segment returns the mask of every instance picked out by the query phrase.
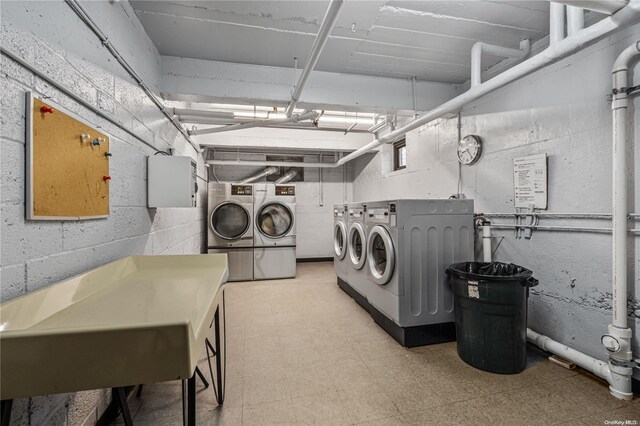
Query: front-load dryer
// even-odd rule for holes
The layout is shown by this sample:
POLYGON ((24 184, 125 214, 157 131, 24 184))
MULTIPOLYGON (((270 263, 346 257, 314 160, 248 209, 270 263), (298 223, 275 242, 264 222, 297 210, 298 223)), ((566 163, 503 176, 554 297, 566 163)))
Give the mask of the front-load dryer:
POLYGON ((474 231, 473 224, 473 200, 401 200, 367 203, 365 223, 368 230, 367 241, 367 274, 371 285, 365 288, 365 297, 375 312, 374 319, 403 345, 408 347, 451 340, 455 337, 453 302, 453 293, 446 283, 445 270, 450 264, 471 260, 473 256, 474 231))
POLYGON ((208 183, 208 208, 207 245, 209 253, 226 253, 228 257, 229 276, 228 281, 244 281, 253 279, 253 236, 254 232, 253 225, 254 212, 253 205, 253 186, 244 184, 218 183, 208 183))
POLYGON ((254 215, 255 219, 254 232, 254 279, 270 279, 295 277, 296 273, 296 189, 295 185, 281 185, 269 183, 254 184, 254 215))
POLYGON ((333 246, 334 268, 338 282, 342 281, 346 283, 348 280, 349 264, 348 257, 348 238, 347 236, 349 224, 348 217, 348 208, 346 204, 335 204, 333 207, 334 222, 333 227, 333 246))

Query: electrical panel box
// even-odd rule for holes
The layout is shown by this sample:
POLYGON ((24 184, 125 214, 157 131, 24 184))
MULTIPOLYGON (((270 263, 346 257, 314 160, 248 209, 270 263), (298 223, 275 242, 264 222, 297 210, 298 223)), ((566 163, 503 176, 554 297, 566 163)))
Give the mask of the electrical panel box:
POLYGON ((196 163, 192 158, 183 156, 175 156, 155 155, 148 157, 148 207, 152 208, 165 207, 196 207, 197 199, 197 186, 196 163))

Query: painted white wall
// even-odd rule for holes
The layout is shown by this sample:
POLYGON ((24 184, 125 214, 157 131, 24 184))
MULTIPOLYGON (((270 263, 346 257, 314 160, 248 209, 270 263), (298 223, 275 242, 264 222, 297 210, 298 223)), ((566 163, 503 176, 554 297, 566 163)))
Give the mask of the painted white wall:
MULTIPOLYGON (((298 259, 324 257, 332 257, 333 237, 332 232, 333 222, 332 209, 334 204, 349 202, 352 198, 352 181, 351 166, 347 164, 346 169, 342 167, 328 169, 304 168, 304 182, 294 182, 296 186, 296 222, 297 242, 296 255, 298 259), (322 173, 322 185, 320 181, 320 173, 322 173)), ((243 166, 215 166, 214 171, 217 178, 221 181, 239 181, 260 171, 265 167, 243 166)), ((242 160, 265 160, 266 154, 256 154, 240 153, 238 157, 242 160)), ((216 159, 237 159, 239 154, 228 152, 216 152, 216 159)), ((304 162, 318 162, 318 155, 304 155, 304 162)), ((334 161, 331 154, 326 155, 324 161, 334 161)))
MULTIPOLYGON (((640 38, 640 24, 610 37, 570 57, 507 86, 466 107, 462 113, 462 135, 475 134, 483 138, 484 153, 479 162, 462 168, 462 193, 475 200, 476 212, 514 212, 512 158, 546 152, 549 157, 549 212, 611 213, 611 111, 607 96, 611 92, 610 71, 613 61, 620 52, 640 38)), ((611 320, 611 235, 590 233, 553 233, 535 230, 530 240, 514 238, 514 231, 496 231, 496 235, 504 238, 494 259, 523 265, 533 270, 541 284, 530 293, 529 327, 599 359, 606 359, 607 355, 599 340, 611 320)), ((456 155, 457 118, 437 120, 409 134, 407 138, 408 166, 405 171, 391 172, 391 147, 386 145, 374 159, 358 159, 355 166, 354 200, 383 199, 402 197, 447 197, 457 192, 458 170, 456 155)), ((640 151, 637 139, 640 129, 639 100, 634 97, 628 145, 629 211, 640 212, 640 151)), ((640 237, 630 237, 629 264, 630 327, 634 329, 634 354, 638 357, 640 345, 640 237)), ((562 225, 611 227, 610 221, 542 220, 541 225, 562 225)), ((635 66, 634 85, 640 82, 640 65, 635 66)), ((514 223, 509 220, 496 220, 495 223, 514 223)))
MULTIPOLYGON (((2 56, 0 80, 0 190, 1 210, 0 297, 4 301, 55 283, 63 279, 124 256, 136 254, 200 253, 203 247, 205 190, 199 194, 201 208, 183 209, 146 209, 146 158, 155 151, 116 126, 96 116, 12 61, 2 56), (111 214, 108 219, 58 222, 26 221, 24 212, 25 168, 25 91, 46 96, 111 134, 110 189, 111 214)), ((178 154, 198 158, 200 175, 205 176, 202 159, 123 71, 97 39, 64 2, 20 2, 4 1, 0 4, 2 21, 1 44, 93 105, 101 108, 160 149, 174 147, 178 154)), ((127 2, 82 2, 84 6, 139 74, 149 81, 150 87, 156 87, 160 76, 159 56, 127 2)), ((15 400, 11 424, 22 425, 65 424, 93 424, 111 399, 108 389, 15 400)))

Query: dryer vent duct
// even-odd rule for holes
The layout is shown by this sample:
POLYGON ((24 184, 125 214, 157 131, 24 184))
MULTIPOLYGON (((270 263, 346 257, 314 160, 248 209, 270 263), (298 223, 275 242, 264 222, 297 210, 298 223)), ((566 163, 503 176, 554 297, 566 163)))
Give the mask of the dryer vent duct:
POLYGON ((278 172, 280 170, 276 167, 272 166, 266 168, 258 173, 250 176, 246 178, 240 182, 238 183, 244 184, 251 183, 256 181, 262 178, 273 174, 278 172))
POLYGON ((274 183, 276 184, 280 184, 289 182, 295 177, 298 175, 298 171, 295 169, 290 169, 283 175, 277 179, 276 179, 274 183))

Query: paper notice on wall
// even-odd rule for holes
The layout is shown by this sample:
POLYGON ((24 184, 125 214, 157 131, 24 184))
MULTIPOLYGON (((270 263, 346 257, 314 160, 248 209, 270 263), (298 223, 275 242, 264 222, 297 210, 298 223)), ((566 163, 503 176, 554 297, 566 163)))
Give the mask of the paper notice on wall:
POLYGON ((514 158, 514 191, 515 195, 514 199, 515 207, 527 208, 532 205, 538 209, 547 209, 547 154, 541 154, 524 157, 514 158))

